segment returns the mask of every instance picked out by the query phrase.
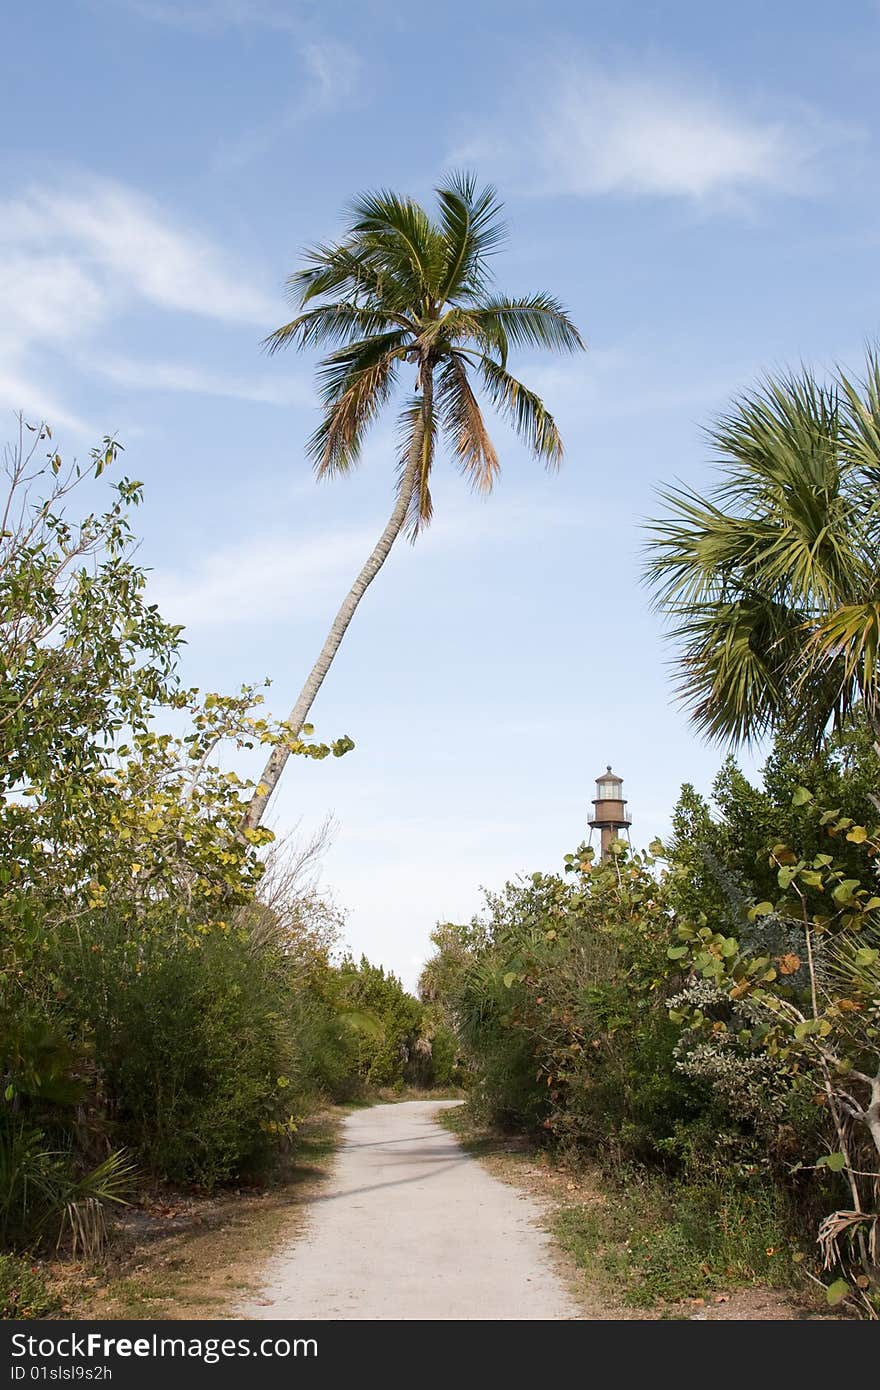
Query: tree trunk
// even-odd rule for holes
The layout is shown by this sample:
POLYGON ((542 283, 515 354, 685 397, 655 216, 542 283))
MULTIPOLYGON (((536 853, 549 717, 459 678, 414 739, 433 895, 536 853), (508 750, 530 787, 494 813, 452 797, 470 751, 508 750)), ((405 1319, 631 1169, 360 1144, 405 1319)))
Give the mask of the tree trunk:
MULTIPOLYGON (((421 452, 413 447, 401 480, 398 497, 388 523, 338 611, 326 640, 290 714, 288 722, 292 739, 298 736, 362 597, 384 563, 404 524, 421 465, 421 452)), ((290 754, 290 748, 279 743, 273 749, 262 773, 257 790, 249 802, 242 824, 242 830, 255 829, 261 822, 290 754)), ((433 395, 430 371, 423 374, 423 400, 424 418, 429 429, 433 395)))

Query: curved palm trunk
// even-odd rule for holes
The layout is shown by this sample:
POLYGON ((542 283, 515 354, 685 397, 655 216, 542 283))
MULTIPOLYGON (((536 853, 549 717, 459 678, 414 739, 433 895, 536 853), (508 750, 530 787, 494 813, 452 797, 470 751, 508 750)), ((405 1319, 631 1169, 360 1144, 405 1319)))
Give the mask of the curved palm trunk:
MULTIPOLYGON (((296 737, 307 719, 310 710, 362 597, 384 563, 404 524, 422 462, 421 451, 414 447, 410 453, 402 479, 395 507, 376 545, 358 575, 337 613, 326 640, 290 714, 288 721, 292 736, 296 737)), ((274 747, 262 773, 257 790, 249 802, 242 824, 243 830, 256 828, 260 823, 290 755, 290 748, 280 744, 274 747)), ((423 402, 426 415, 431 411, 431 378, 426 374, 423 402)))

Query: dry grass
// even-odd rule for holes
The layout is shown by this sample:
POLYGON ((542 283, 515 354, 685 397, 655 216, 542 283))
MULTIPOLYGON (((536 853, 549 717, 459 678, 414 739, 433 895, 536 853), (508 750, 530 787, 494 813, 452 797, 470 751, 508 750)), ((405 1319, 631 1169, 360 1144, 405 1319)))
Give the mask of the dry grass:
POLYGON ((620 1195, 612 1192, 597 1170, 569 1163, 518 1135, 507 1135, 477 1124, 464 1106, 442 1112, 437 1118, 496 1177, 526 1192, 544 1208, 546 1229, 555 1237, 557 1267, 588 1320, 811 1320, 830 1316, 823 1302, 806 1293, 756 1286, 707 1289, 705 1295, 673 1300, 656 1299, 652 1306, 636 1306, 627 1253, 614 1232, 620 1225, 620 1195), (567 1229, 574 1215, 580 1239, 569 1239, 567 1229))
POLYGON ((128 1209, 118 1223, 104 1261, 99 1266, 71 1261, 54 1261, 48 1272, 64 1308, 59 1317, 75 1319, 222 1319, 236 1316, 234 1309, 256 1290, 266 1261, 279 1245, 296 1236, 304 1227, 311 1202, 329 1170, 336 1148, 337 1132, 345 1112, 336 1108, 311 1118, 302 1128, 296 1149, 270 1188, 241 1189, 209 1198, 161 1192, 128 1209))

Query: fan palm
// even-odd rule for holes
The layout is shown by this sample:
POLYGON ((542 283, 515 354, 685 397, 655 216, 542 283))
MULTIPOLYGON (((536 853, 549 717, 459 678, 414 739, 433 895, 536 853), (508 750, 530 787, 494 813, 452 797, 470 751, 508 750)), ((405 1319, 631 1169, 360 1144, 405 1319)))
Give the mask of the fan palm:
POLYGON ((880 708, 880 366, 871 353, 865 380, 856 384, 842 374, 832 384, 820 384, 809 371, 769 382, 736 402, 709 432, 723 469, 717 484, 705 497, 684 486, 662 491, 667 513, 649 524, 647 578, 657 607, 672 620, 671 638, 677 646, 681 698, 697 725, 709 736, 736 743, 751 740, 794 721, 817 740, 830 722, 840 724, 862 703, 876 725, 880 708))
MULTIPOLYGON (((509 420, 535 457, 554 468, 564 453, 558 428, 540 398, 507 370, 510 348, 543 348, 567 352, 583 349, 582 339, 562 305, 547 293, 512 299, 491 293, 490 257, 504 237, 500 206, 493 188, 478 189, 472 175, 453 175, 437 189, 438 213, 435 220, 415 201, 387 191, 364 195, 354 205, 347 233, 341 242, 313 247, 287 285, 300 313, 265 340, 270 353, 286 347, 333 347, 318 369, 324 416, 307 446, 319 478, 347 474, 358 464, 366 431, 394 396, 404 368, 412 372, 412 390, 400 404, 396 496, 389 520, 343 602, 287 722, 294 739, 301 729, 358 605, 403 530, 414 539, 432 517, 430 481, 439 438, 444 438, 454 461, 475 489, 490 492, 499 471, 499 459, 486 425, 480 395, 509 420)), ((290 752, 281 745, 274 748, 246 814, 245 829, 259 824, 290 752)))

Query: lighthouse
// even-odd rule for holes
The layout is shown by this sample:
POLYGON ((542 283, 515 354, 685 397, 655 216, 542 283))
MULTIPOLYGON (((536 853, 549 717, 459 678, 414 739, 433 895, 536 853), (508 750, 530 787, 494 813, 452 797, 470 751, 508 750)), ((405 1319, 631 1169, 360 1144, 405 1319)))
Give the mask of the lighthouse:
POLYGON ((588 820, 592 836, 593 829, 600 830, 600 858, 604 860, 609 857, 611 841, 616 837, 618 832, 625 831, 628 839, 631 819, 623 793, 623 779, 613 772, 609 764, 605 772, 596 779, 596 795, 593 801, 593 814, 588 820))

